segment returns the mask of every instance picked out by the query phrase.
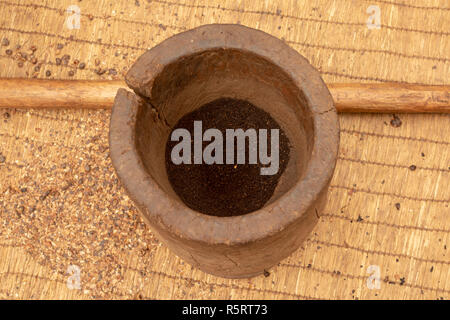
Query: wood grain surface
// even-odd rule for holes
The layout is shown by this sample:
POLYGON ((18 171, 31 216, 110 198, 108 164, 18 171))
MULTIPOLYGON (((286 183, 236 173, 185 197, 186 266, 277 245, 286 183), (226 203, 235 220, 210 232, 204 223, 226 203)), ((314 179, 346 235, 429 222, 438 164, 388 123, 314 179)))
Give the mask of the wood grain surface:
MULTIPOLYGON (((180 260, 156 239, 142 220, 117 179, 109 159, 108 141, 109 111, 88 109, 68 110, 17 109, 11 104, 9 109, 0 109, 0 298, 11 299, 33 298, 148 299, 230 299, 448 299, 450 295, 450 116, 442 114, 340 114, 341 142, 338 161, 324 214, 303 247, 270 271, 270 276, 239 280, 226 280, 203 273, 180 260), (80 290, 66 285, 76 278, 72 270, 80 270, 80 290), (369 281, 378 275, 380 279, 379 286, 369 281)), ((183 0, 92 1, 52 0, 0 0, 0 77, 81 80, 122 80, 129 67, 145 51, 173 34, 207 23, 238 23, 262 30, 282 39, 308 59, 321 73, 326 83, 407 83, 417 85, 449 85, 450 71, 450 5, 447 0, 367 0, 205 1, 183 0), (80 29, 68 29, 66 21, 73 13, 66 10, 71 4, 80 7, 80 29), (368 28, 367 21, 373 14, 369 7, 375 5, 380 8, 380 29, 368 28)))

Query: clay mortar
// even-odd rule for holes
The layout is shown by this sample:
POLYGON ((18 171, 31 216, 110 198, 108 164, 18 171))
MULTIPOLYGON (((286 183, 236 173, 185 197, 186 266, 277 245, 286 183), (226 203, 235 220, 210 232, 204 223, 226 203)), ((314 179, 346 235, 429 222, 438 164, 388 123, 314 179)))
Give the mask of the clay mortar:
POLYGON ((134 92, 120 89, 117 94, 112 111, 110 127, 110 149, 112 161, 120 180, 144 218, 158 238, 180 257, 207 273, 229 278, 250 277, 260 274, 288 256, 300 246, 317 222, 324 205, 327 191, 335 166, 339 141, 339 124, 331 95, 319 74, 302 56, 282 41, 263 32, 238 25, 216 25, 203 26, 171 37, 142 55, 127 73, 126 82, 134 92), (244 215, 229 217, 210 216, 190 209, 181 201, 170 185, 165 167, 164 148, 172 128, 182 116, 209 102, 222 97, 227 97, 246 100, 269 113, 281 126, 290 140, 290 159, 272 197, 262 209, 244 215))

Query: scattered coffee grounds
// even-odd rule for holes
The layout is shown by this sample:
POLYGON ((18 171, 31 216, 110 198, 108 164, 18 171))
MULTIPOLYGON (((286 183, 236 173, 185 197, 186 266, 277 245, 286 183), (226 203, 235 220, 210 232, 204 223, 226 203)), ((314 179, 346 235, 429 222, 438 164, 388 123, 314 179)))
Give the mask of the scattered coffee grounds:
MULTIPOLYGON (((289 140, 277 122, 266 112, 246 101, 228 98, 222 98, 206 104, 181 118, 173 129, 182 128, 187 129, 191 135, 191 164, 183 164, 176 165, 172 162, 171 155, 172 149, 180 141, 171 141, 170 135, 166 145, 166 168, 169 180, 174 190, 184 203, 192 209, 205 214, 216 216, 236 216, 252 212, 263 207, 273 194, 279 179, 285 169, 289 159, 289 140), (268 155, 271 156, 271 140, 270 129, 279 129, 279 168, 277 173, 272 175, 260 175, 260 169, 271 166, 261 164, 258 157, 257 164, 249 164, 249 139, 246 138, 245 151, 246 155, 245 164, 237 164, 237 143, 235 138, 235 159, 234 164, 201 164, 194 164, 194 121, 202 121, 202 135, 208 128, 214 128, 222 131, 223 141, 223 158, 225 163, 226 155, 225 129, 255 129, 258 135, 259 129, 267 129, 267 143, 268 155)), ((203 149, 212 142, 203 140, 203 149)))

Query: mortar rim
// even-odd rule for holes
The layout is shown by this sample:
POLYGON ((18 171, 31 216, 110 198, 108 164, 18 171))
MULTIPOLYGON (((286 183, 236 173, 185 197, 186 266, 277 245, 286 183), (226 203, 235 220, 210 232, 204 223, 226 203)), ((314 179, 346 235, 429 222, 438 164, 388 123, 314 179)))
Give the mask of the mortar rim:
MULTIPOLYGON (((151 83, 166 65, 184 56, 211 49, 220 48, 237 49, 254 53, 270 61, 287 73, 304 94, 313 115, 314 139, 311 158, 305 169, 303 177, 292 188, 271 204, 256 211, 241 216, 225 217, 210 216, 195 211, 166 195, 145 169, 139 157, 133 140, 136 120, 137 106, 122 110, 117 96, 111 116, 110 135, 111 158, 119 178, 147 221, 158 226, 183 239, 212 244, 236 245, 258 240, 272 235, 282 230, 295 221, 302 218, 307 211, 315 205, 315 201, 327 188, 334 172, 339 142, 339 124, 331 95, 317 70, 299 53, 277 38, 261 31, 238 25, 214 24, 199 27, 176 35, 164 41, 142 55, 131 68, 126 77, 127 84, 140 96, 151 97, 151 83)), ((139 98, 126 93, 127 99, 139 98)))

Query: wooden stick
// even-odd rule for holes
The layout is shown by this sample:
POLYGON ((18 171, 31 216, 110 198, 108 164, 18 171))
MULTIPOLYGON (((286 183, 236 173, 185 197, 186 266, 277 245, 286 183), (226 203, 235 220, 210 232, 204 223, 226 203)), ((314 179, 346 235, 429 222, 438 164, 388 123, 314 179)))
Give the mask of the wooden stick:
POLYGON ((333 97, 338 112, 360 112, 383 113, 450 113, 450 85, 418 85, 395 83, 357 84, 329 84, 328 87, 333 97))
POLYGON ((0 79, 0 108, 4 107, 27 108, 70 108, 79 109, 77 108, 102 109, 111 108, 118 89, 127 87, 124 81, 112 81, 104 80, 100 81, 78 80, 54 80, 20 79, 12 78, 10 79, 0 79))
MULTIPOLYGON (((371 84, 329 84, 328 86, 335 102, 338 112, 406 113, 450 113, 450 85, 441 85, 437 86, 427 85, 417 85, 393 83, 371 84)), ((15 79, 0 79, 0 108, 83 108, 104 109, 111 108, 116 93, 119 88, 127 88, 125 82, 119 81, 59 80, 15 79)))

